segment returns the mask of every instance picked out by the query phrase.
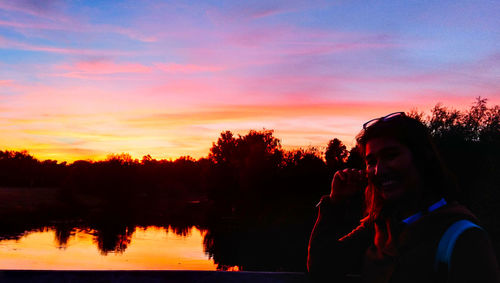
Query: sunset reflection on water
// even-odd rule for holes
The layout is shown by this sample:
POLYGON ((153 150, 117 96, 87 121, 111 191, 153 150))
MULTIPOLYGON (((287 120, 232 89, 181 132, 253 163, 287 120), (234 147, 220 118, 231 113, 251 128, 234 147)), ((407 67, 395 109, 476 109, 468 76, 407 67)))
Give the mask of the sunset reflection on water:
POLYGON ((137 228, 132 236, 130 246, 122 253, 110 253, 103 255, 95 244, 94 236, 87 231, 76 231, 69 239, 66 245, 61 247, 57 244, 55 230, 29 233, 18 240, 0 240, 0 269, 31 269, 54 270, 216 270, 216 264, 203 252, 203 238, 205 233, 195 227, 191 228, 186 236, 180 236, 168 229, 156 227, 147 228, 137 228))

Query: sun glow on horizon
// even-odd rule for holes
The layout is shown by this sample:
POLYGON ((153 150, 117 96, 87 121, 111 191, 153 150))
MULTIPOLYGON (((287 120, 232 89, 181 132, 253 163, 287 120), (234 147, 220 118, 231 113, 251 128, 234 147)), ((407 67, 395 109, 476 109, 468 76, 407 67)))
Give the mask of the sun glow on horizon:
MULTIPOLYGON (((149 155, 155 159, 173 160, 183 156, 189 156, 196 159, 208 156, 212 143, 216 142, 222 131, 230 130, 236 135, 245 135, 251 130, 273 130, 275 138, 280 139, 283 149, 289 150, 312 148, 324 149, 330 139, 338 138, 349 148, 355 146, 355 137, 363 123, 370 119, 403 109, 408 106, 402 103, 387 103, 383 105, 368 103, 332 103, 320 105, 313 104, 309 105, 245 106, 218 107, 211 110, 200 110, 199 112, 147 114, 139 115, 133 118, 125 118, 113 125, 107 130, 103 123, 111 124, 109 120, 103 119, 101 125, 80 131, 75 127, 66 131, 50 130, 26 130, 22 133, 13 131, 9 137, 26 135, 51 138, 52 142, 29 141, 24 137, 19 144, 1 150, 26 151, 40 160, 56 160, 60 162, 73 162, 77 160, 86 160, 95 161, 104 160, 112 154, 130 154, 132 158, 141 160, 143 156, 149 155)), ((433 105, 421 103, 421 107, 427 107, 426 112, 416 105, 405 112, 418 111, 428 116, 433 105)), ((458 110, 467 110, 472 104, 468 101, 463 101, 460 107, 449 107, 458 110)), ((39 120, 30 121, 26 119, 23 123, 30 125, 44 122, 39 120)), ((47 123, 58 123, 58 119, 52 119, 47 123)), ((0 142, 4 141, 0 136, 0 142)))

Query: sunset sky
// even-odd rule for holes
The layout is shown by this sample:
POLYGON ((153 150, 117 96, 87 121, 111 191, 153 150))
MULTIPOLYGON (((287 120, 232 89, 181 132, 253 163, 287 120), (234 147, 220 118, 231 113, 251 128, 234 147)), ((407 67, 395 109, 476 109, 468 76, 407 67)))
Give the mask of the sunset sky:
POLYGON ((38 158, 71 161, 78 159, 102 159, 110 153, 129 153, 136 159, 148 154, 155 158, 176 158, 183 155, 205 156, 222 131, 229 130, 242 135, 250 129, 273 129, 285 148, 323 146, 336 136, 349 146, 353 145, 354 137, 366 120, 396 111, 428 110, 439 102, 456 109, 469 108, 477 96, 486 97, 490 106, 500 104, 500 5, 498 1, 293 1, 72 1, 0 0, 0 150, 27 150, 38 158))

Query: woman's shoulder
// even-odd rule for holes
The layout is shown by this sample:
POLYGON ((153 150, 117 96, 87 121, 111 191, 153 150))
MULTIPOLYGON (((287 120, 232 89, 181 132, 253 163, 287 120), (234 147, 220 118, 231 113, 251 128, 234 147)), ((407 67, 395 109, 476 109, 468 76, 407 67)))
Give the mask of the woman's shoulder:
POLYGON ((451 282, 500 282, 500 274, 498 265, 492 244, 487 233, 484 229, 477 229, 477 225, 476 228, 465 230, 457 236, 453 249, 450 255, 449 270, 451 282))
POLYGON ((466 207, 457 202, 453 201, 438 209, 430 213, 427 218, 436 225, 440 226, 444 229, 446 229, 451 225, 456 222, 462 220, 466 220, 471 222, 477 225, 480 225, 478 218, 466 207))
POLYGON ((476 216, 466 207, 456 202, 452 202, 444 207, 439 211, 436 212, 436 218, 441 218, 440 222, 442 229, 440 241, 441 247, 443 242, 449 246, 448 257, 449 282, 500 282, 500 275, 493 247, 486 230, 482 227, 480 222, 476 216))

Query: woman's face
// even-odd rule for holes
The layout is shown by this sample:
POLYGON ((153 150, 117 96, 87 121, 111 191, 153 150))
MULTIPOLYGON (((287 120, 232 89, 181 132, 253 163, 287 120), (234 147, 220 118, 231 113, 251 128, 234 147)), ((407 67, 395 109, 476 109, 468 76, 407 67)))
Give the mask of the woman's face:
POLYGON ((369 181, 374 185, 376 190, 385 202, 393 202, 407 197, 414 196, 420 191, 420 177, 414 161, 413 156, 409 148, 395 140, 391 138, 381 138, 373 138, 367 142, 365 150, 366 169, 369 181))

